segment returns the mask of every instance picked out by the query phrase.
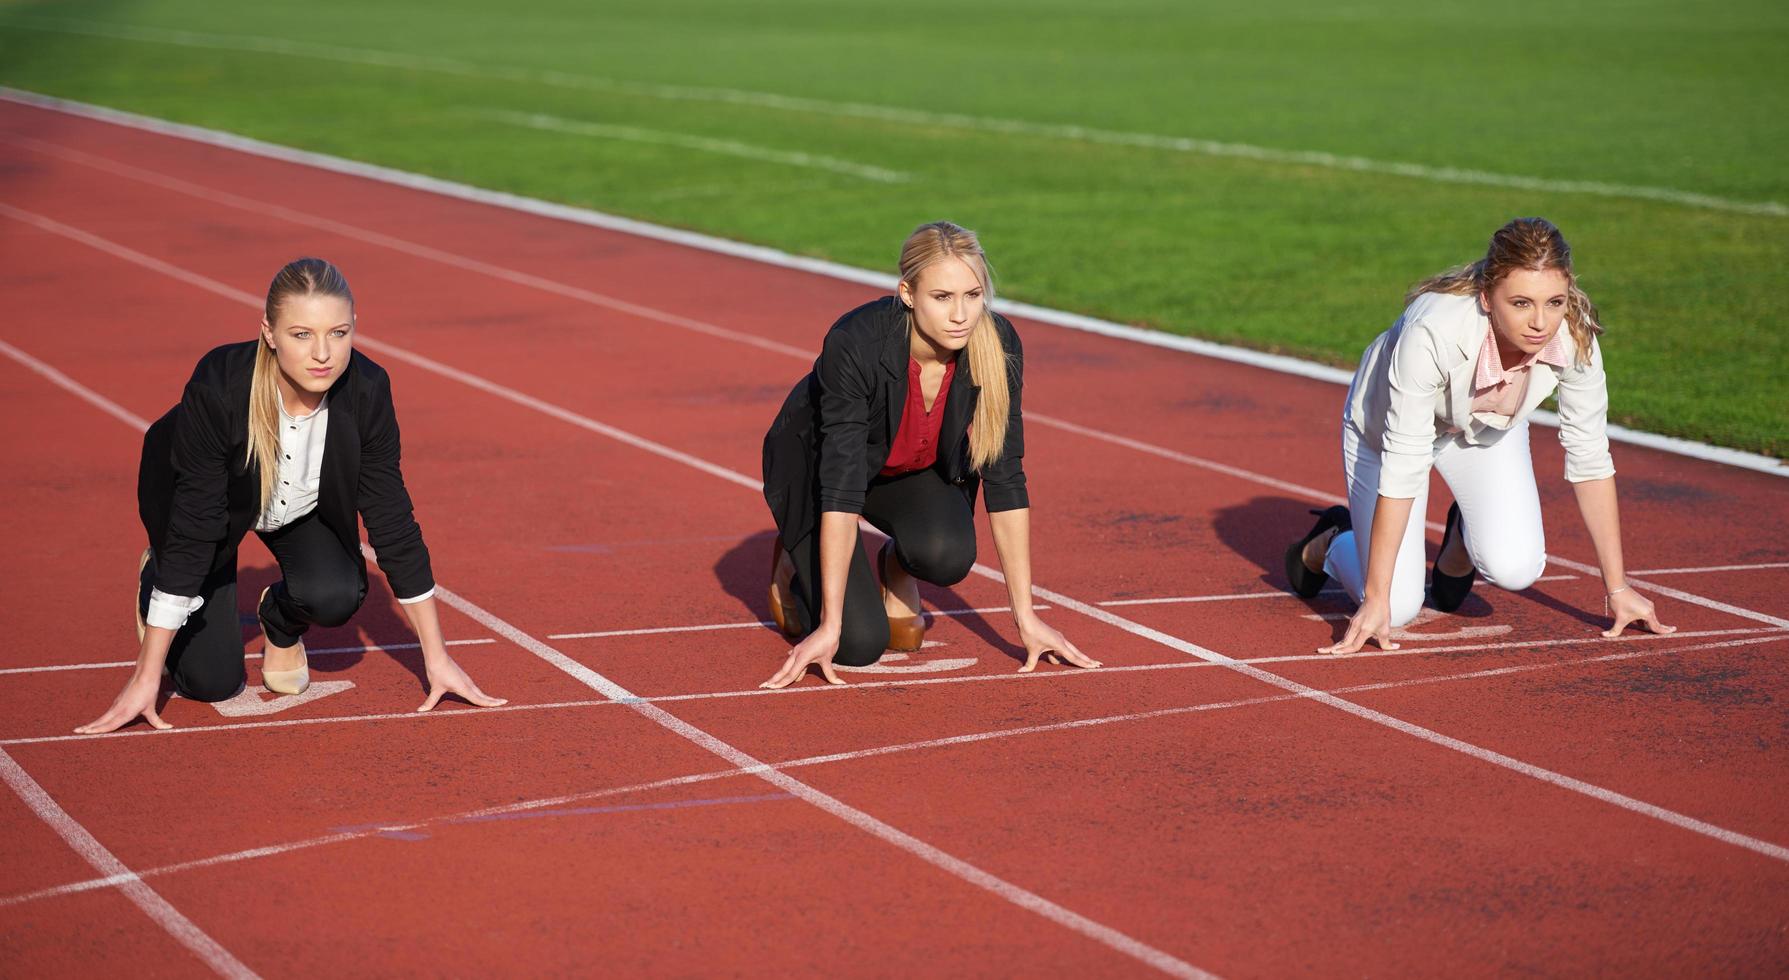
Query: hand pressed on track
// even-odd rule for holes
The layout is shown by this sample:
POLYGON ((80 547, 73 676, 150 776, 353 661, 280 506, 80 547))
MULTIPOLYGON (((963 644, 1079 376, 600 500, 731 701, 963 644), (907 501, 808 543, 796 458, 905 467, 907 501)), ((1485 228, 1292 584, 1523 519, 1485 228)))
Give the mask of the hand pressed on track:
POLYGON ((1367 599, 1350 620, 1348 629, 1342 641, 1319 649, 1319 653, 1342 655, 1355 653, 1362 649, 1370 638, 1383 650, 1398 650, 1400 645, 1390 640, 1391 627, 1388 601, 1367 599))
POLYGON ((1026 649, 1026 660, 1019 672, 1034 672, 1041 657, 1054 664, 1067 664, 1086 669, 1098 668, 1103 664, 1086 656, 1057 630, 1049 626, 1034 614, 1018 622, 1021 640, 1026 649))
POLYGON ((1676 627, 1664 625, 1658 621, 1656 611, 1651 601, 1628 586, 1606 598, 1606 610, 1613 618, 1613 627, 1601 634, 1606 638, 1617 638, 1629 624, 1644 623, 1649 631, 1656 634, 1668 634, 1676 631, 1676 627))
POLYGON ((174 727, 161 719, 155 707, 160 689, 159 675, 152 675, 146 678, 139 674, 133 676, 108 710, 98 719, 73 731, 78 734, 100 734, 112 732, 142 716, 154 729, 167 730, 174 727))
POLYGON ((456 663, 451 657, 444 654, 437 660, 431 660, 425 664, 430 690, 427 698, 416 712, 431 711, 446 694, 454 694, 477 706, 494 707, 506 704, 508 700, 485 694, 456 663))
POLYGON ((846 684, 836 674, 832 663, 840 644, 840 631, 823 625, 798 643, 792 650, 780 669, 767 681, 761 684, 761 688, 775 690, 784 688, 798 681, 810 665, 818 665, 825 682, 835 685, 846 684))

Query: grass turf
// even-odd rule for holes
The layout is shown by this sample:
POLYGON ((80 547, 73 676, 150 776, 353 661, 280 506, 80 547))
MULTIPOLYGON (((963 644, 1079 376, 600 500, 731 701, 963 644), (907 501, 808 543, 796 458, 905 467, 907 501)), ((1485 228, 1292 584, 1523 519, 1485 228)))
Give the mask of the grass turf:
POLYGON ((0 3, 0 83, 886 270, 902 237, 916 223, 945 215, 981 231, 1010 297, 1350 367, 1367 341, 1394 319, 1408 283, 1479 254, 1491 230, 1516 214, 1546 214, 1571 237, 1585 287, 1603 308, 1614 420, 1645 429, 1789 457, 1789 354, 1781 273, 1789 259, 1789 217, 1568 188, 1569 181, 1669 189, 1749 204, 1789 199, 1788 7, 1754 0, 1703 10, 1673 2, 1509 3, 1397 2, 1339 7, 1310 0, 1265 0, 1242 7, 1161 0, 936 2, 661 0, 379 3, 314 0, 300 8, 187 0, 0 3), (1127 136, 1076 136, 1068 126, 1546 178, 1549 188, 1515 188, 1167 147, 1127 136), (517 124, 515 114, 542 114, 557 131, 517 124))

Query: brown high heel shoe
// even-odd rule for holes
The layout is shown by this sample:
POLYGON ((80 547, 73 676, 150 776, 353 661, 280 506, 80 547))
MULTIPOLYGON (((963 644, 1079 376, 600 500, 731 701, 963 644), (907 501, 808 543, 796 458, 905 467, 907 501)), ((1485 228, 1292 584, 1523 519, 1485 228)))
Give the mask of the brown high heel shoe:
POLYGON ((774 539, 769 589, 769 607, 773 620, 780 631, 789 638, 799 637, 799 616, 791 590, 794 563, 790 562, 790 577, 786 580, 780 575, 786 555, 779 537, 774 539))
MULTIPOLYGON (((887 649, 902 652, 911 652, 921 650, 926 630, 923 615, 897 616, 890 614, 888 618, 890 639, 887 649)), ((892 555, 893 539, 888 539, 879 553, 878 565, 882 580, 882 597, 886 611, 889 594, 887 564, 892 555)))

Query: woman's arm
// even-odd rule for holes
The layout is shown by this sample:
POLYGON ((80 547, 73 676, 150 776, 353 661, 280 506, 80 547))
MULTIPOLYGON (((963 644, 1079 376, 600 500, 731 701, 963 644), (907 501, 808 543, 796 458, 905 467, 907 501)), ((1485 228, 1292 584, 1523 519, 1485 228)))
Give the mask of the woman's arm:
POLYGON ((420 643, 430 690, 426 700, 417 710, 421 712, 430 711, 445 694, 454 694, 477 706, 496 707, 507 703, 506 699, 493 697, 483 693, 448 654, 440 625, 434 597, 400 605, 420 643))
POLYGON ((77 734, 101 734, 111 732, 141 716, 156 729, 165 730, 173 727, 160 718, 156 707, 163 667, 176 631, 149 625, 141 643, 136 666, 132 676, 106 713, 95 721, 74 730, 77 734))
POLYGON ((1614 618, 1613 627, 1602 634, 1610 639, 1619 636, 1629 623, 1644 622, 1652 633, 1672 633, 1676 628, 1659 623, 1653 604, 1626 584, 1621 542, 1617 495, 1613 475, 1605 478, 1574 483, 1573 488, 1586 528, 1591 537, 1605 584, 1606 610, 1614 618))
POLYGON ((1019 672, 1033 672, 1041 656, 1049 655, 1052 661, 1063 661, 1082 668, 1097 668, 1102 664, 1086 656, 1059 632, 1046 624, 1035 613, 1032 602, 1032 578, 1029 535, 1029 507, 989 513, 990 525, 1006 582, 1014 618, 1026 651, 1026 660, 1019 672))
POLYGON ((1319 653, 1350 654, 1359 651, 1369 638, 1375 640, 1382 650, 1396 650, 1398 645, 1390 640, 1390 615, 1389 598, 1397 554, 1413 510, 1413 498, 1400 498, 1381 495, 1376 500, 1372 521, 1363 598, 1360 607, 1350 621, 1348 630, 1341 642, 1319 649, 1319 653))
POLYGON ((818 664, 824 679, 831 684, 845 683, 835 673, 832 661, 837 652, 841 638, 846 585, 851 560, 858 542, 858 514, 840 511, 825 511, 820 516, 820 570, 822 601, 820 620, 815 630, 794 647, 782 666, 773 677, 759 686, 768 689, 780 689, 800 679, 810 665, 818 664))

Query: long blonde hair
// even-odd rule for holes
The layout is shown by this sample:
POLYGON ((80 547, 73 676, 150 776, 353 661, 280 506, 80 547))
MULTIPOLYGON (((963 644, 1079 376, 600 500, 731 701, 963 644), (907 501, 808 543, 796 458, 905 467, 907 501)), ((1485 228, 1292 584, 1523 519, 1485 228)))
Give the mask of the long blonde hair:
MULTIPOLYGON (((263 337, 258 340, 249 398, 248 438, 245 465, 258 466, 260 486, 260 510, 265 509, 277 479, 280 450, 279 426, 280 410, 278 384, 279 369, 276 351, 263 337)), ((306 257, 291 261, 279 271, 269 286, 264 311, 266 323, 271 329, 277 322, 279 309, 288 297, 314 295, 338 297, 347 300, 352 309, 353 298, 345 277, 334 265, 322 259, 306 257)))
MULTIPOLYGON (((964 259, 979 279, 983 294, 984 311, 969 337, 966 353, 972 381, 982 389, 969 432, 969 452, 971 465, 977 472, 1000 458, 1004 446, 1011 396, 1008 383, 1008 357, 1000 339, 991 308, 994 295, 992 272, 975 233, 946 220, 920 225, 903 244, 899 261, 899 279, 917 294, 919 273, 937 261, 952 257, 964 259)), ((912 323, 913 311, 907 308, 909 331, 918 328, 912 323)))
POLYGON ((1590 362, 1592 338, 1603 332, 1596 307, 1580 287, 1572 267, 1570 247, 1558 228, 1543 217, 1515 218, 1492 235, 1485 258, 1429 278, 1411 287, 1405 298, 1406 305, 1425 292, 1464 295, 1484 294, 1515 270, 1547 271, 1556 270, 1565 274, 1568 285, 1566 322, 1577 344, 1576 361, 1581 365, 1590 362))

